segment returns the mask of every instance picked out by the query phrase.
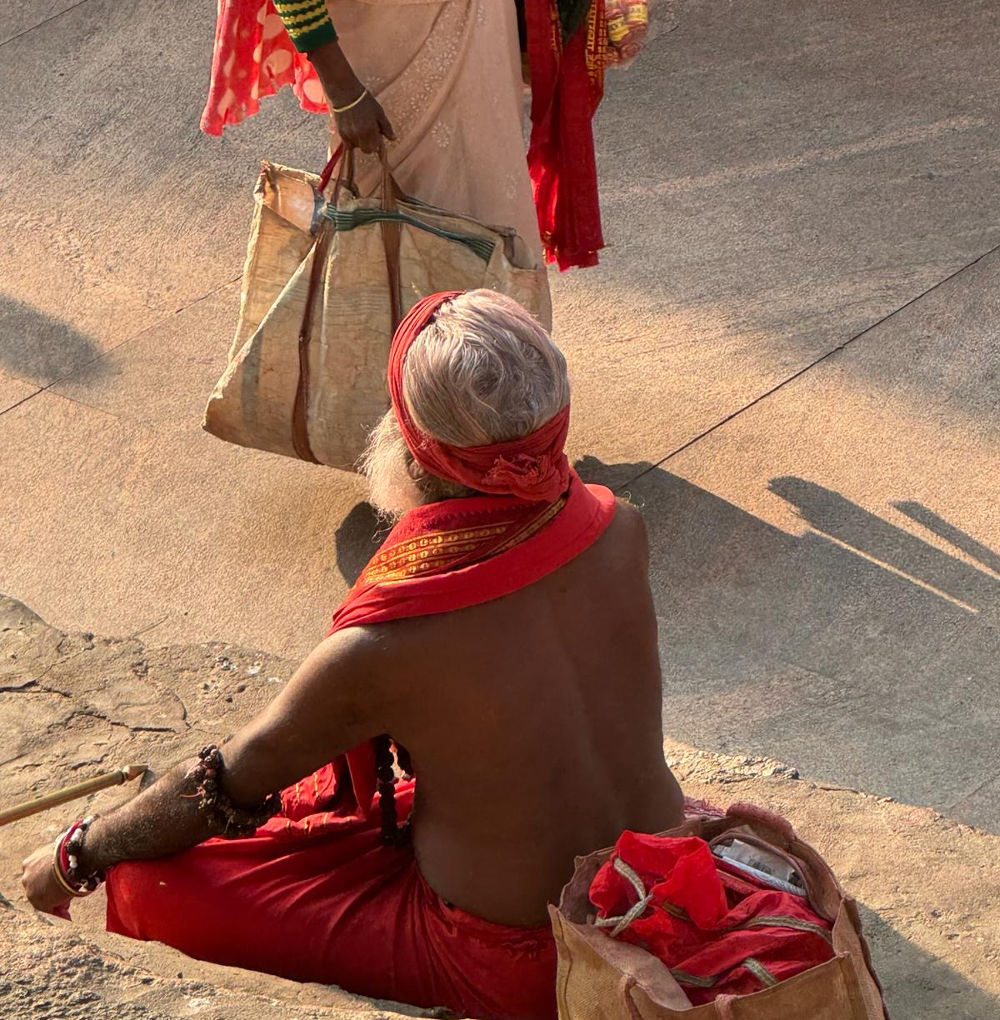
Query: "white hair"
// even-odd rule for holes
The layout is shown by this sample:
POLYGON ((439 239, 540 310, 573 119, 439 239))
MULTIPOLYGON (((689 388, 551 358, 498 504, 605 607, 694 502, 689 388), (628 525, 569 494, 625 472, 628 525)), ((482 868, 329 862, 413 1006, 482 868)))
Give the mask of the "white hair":
MULTIPOLYGON (((458 447, 471 447, 513 440, 536 430, 569 403, 570 389, 565 358, 539 323, 512 298, 484 289, 465 293, 444 304, 410 347, 403 373, 403 399, 417 427, 441 442, 458 447)), ((413 461, 391 410, 372 432, 361 466, 370 483, 372 503, 388 516, 397 515, 419 504, 468 492, 463 487, 425 474, 413 461)))

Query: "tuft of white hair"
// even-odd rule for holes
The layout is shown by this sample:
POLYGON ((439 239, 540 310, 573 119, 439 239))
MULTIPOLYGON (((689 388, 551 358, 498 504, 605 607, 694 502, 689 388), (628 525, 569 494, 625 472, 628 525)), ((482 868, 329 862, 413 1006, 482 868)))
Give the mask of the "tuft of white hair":
POLYGON ((537 429, 562 409, 571 399, 565 358, 539 323, 516 300, 483 288, 464 294, 445 304, 411 346, 403 373, 403 397, 417 426, 440 441, 459 447, 479 446, 516 439, 537 429))
MULTIPOLYGON (((464 293, 441 307, 432 322, 420 333, 408 352, 403 377, 403 397, 410 414, 419 428, 439 441, 458 447, 470 447, 514 440, 538 429, 570 402, 570 388, 565 358, 544 329, 517 301, 496 292, 482 289, 464 293)), ((388 516, 396 516, 417 505, 468 491, 449 482, 420 475, 390 410, 373 431, 361 467, 370 482, 372 503, 388 516)))

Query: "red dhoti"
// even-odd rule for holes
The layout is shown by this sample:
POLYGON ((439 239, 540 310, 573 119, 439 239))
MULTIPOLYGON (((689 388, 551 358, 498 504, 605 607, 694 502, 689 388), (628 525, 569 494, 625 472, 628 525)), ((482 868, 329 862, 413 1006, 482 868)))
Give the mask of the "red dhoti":
MULTIPOLYGON (((169 858, 120 864, 108 874, 108 929, 138 939, 163 941, 196 958, 271 973, 296 980, 341 985, 358 993, 426 1006, 444 1005, 464 1016, 517 1020, 551 1020, 555 1015, 555 950, 550 927, 515 928, 489 922, 447 904, 425 883, 411 848, 384 845, 377 820, 321 811, 321 803, 299 803, 305 813, 294 821, 278 816, 251 838, 230 840, 214 839, 169 858)), ((413 782, 397 786, 397 805, 405 813, 412 802, 413 782)))

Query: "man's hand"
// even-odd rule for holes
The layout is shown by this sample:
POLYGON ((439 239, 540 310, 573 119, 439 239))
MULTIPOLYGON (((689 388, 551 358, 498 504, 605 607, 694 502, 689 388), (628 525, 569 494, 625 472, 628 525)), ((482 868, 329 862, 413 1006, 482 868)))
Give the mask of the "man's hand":
POLYGON ((30 903, 38 910, 68 919, 70 918, 68 906, 70 899, 56 878, 54 871, 54 845, 46 845, 33 852, 22 864, 22 885, 30 903))
POLYGON ((395 140, 395 135, 388 119, 382 107, 374 97, 369 94, 360 103, 345 112, 334 115, 340 137, 347 146, 359 148, 363 152, 371 154, 379 151, 383 144, 383 138, 390 141, 395 140))

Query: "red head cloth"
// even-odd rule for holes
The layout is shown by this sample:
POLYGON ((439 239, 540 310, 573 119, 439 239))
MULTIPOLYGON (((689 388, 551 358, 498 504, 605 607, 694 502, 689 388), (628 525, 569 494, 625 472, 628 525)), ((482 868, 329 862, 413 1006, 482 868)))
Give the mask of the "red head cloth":
POLYGON ((388 361, 388 382, 393 409, 405 441, 417 462, 427 471, 437 476, 485 493, 512 495, 529 502, 554 501, 567 491, 571 471, 563 449, 568 431, 570 409, 568 404, 551 419, 532 433, 511 441, 475 447, 459 447, 440 442, 420 429, 414 421, 405 403, 403 392, 403 376, 406 357, 411 346, 442 305, 463 292, 454 291, 434 294, 420 300, 401 322, 394 335, 388 361))

